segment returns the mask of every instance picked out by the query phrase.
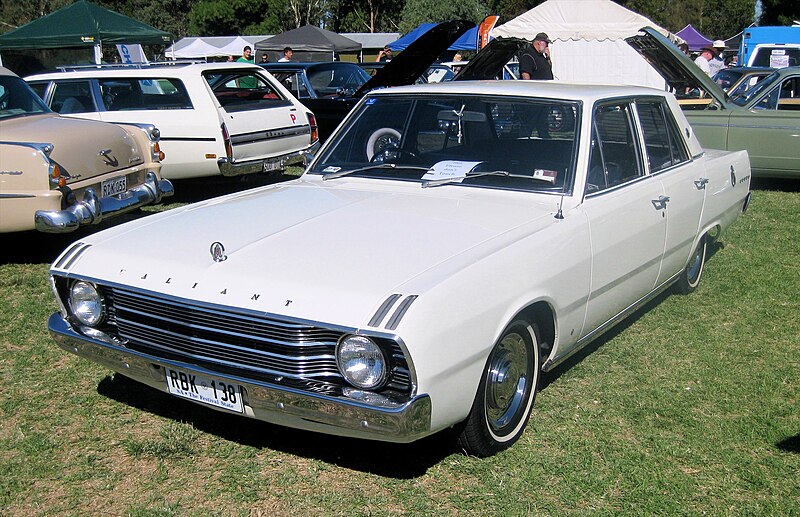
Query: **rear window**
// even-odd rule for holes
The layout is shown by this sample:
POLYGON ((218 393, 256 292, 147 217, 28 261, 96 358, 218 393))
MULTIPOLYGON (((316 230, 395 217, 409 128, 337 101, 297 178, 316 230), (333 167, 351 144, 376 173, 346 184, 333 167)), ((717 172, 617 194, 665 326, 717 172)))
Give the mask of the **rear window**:
POLYGON ((193 107, 185 88, 180 80, 172 78, 115 78, 98 80, 105 110, 110 111, 193 109, 193 107))
POLYGON ((256 110, 279 106, 287 106, 292 104, 264 77, 255 70, 247 69, 241 70, 212 71, 204 73, 205 78, 222 108, 229 112, 256 110))
POLYGON ((791 66, 796 66, 800 65, 800 48, 795 48, 776 46, 766 46, 756 49, 752 62, 749 66, 758 67, 784 68, 791 66))

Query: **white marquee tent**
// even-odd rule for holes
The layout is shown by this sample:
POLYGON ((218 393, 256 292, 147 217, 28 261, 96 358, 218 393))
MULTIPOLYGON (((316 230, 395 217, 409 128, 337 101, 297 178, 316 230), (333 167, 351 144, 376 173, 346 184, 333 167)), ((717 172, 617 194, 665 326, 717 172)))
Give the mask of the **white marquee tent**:
POLYGON ((176 50, 169 48, 165 53, 167 57, 174 59, 183 58, 190 59, 212 57, 220 57, 229 55, 219 48, 212 45, 198 38, 193 41, 188 45, 176 50))
POLYGON ((625 38, 634 35, 644 26, 652 27, 671 39, 675 36, 648 19, 609 0, 547 0, 540 5, 496 28, 491 33, 492 37, 516 37, 532 40, 538 32, 545 32, 553 42, 550 47, 554 75, 558 80, 580 82, 641 85, 664 89, 665 81, 642 57, 625 42, 625 38))

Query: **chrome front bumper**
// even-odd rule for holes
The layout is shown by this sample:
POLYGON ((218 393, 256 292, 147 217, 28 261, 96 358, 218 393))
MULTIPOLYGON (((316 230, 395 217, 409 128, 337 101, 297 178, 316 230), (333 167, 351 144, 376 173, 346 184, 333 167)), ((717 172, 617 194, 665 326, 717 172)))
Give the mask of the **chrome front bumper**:
MULTIPOLYGON (((245 416, 275 424, 334 435, 402 443, 408 443, 430 434, 431 402, 427 395, 418 396, 401 406, 389 408, 370 406, 351 399, 329 397, 258 381, 221 374, 178 361, 169 361, 79 334, 58 312, 51 314, 48 324, 51 335, 62 349, 101 364, 125 376, 164 392, 168 392, 164 371, 165 366, 190 373, 223 379, 242 388, 245 416)), ((227 411, 208 406, 223 412, 227 411)))
POLYGON ((282 169, 289 165, 295 165, 300 164, 304 166, 308 164, 321 143, 317 142, 306 149, 280 156, 250 161, 237 162, 233 161, 226 157, 220 158, 216 161, 223 176, 240 176, 240 175, 261 173, 264 169, 264 163, 280 163, 276 169, 282 169))
POLYGON ((37 210, 34 217, 35 226, 38 231, 50 233, 64 233, 73 231, 82 226, 99 223, 105 218, 121 214, 145 205, 159 202, 162 198, 172 196, 174 192, 173 186, 169 180, 163 179, 159 180, 155 173, 148 172, 144 183, 127 191, 123 197, 99 197, 92 188, 86 190, 82 200, 63 210, 55 211, 37 210))

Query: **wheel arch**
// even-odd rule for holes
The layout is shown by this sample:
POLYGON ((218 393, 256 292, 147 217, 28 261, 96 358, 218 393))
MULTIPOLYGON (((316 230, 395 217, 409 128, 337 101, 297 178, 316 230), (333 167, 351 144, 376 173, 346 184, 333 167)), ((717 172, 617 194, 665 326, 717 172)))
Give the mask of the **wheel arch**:
POLYGON ((517 319, 522 319, 530 323, 535 325, 538 331, 538 337, 540 349, 540 364, 544 364, 552 353, 556 335, 556 318, 554 309, 549 303, 543 300, 539 300, 531 303, 522 309, 513 317, 509 321, 509 323, 517 319))

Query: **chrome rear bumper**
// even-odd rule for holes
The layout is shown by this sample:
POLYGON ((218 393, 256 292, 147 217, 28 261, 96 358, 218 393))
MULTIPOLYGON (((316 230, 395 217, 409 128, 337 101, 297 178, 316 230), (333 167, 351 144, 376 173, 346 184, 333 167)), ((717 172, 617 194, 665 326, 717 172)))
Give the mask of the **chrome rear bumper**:
POLYGON ((289 165, 307 165, 320 145, 318 141, 307 149, 284 155, 250 161, 237 162, 225 157, 217 159, 220 172, 223 176, 238 176, 248 174, 254 174, 263 172, 265 163, 277 164, 276 170, 282 169, 289 165))
MULTIPOLYGON (((404 404, 393 407, 378 407, 342 397, 335 398, 249 379, 220 374, 183 362, 166 360, 83 335, 75 331, 59 312, 51 314, 48 324, 51 335, 62 349, 101 364, 125 376, 164 392, 168 392, 164 371, 167 367, 202 376, 212 376, 240 386, 242 390, 245 416, 263 421, 295 428, 335 435, 400 443, 410 442, 430 434, 431 402, 427 395, 418 396, 404 404)), ((211 406, 207 407, 224 412, 228 411, 211 406)))
POLYGON ((162 198, 172 196, 174 192, 172 184, 169 180, 159 179, 154 172, 148 172, 144 183, 127 191, 123 197, 99 197, 92 188, 86 190, 82 200, 65 209, 56 211, 37 210, 34 217, 35 226, 38 231, 50 233, 64 233, 73 231, 82 226, 98 223, 105 218, 121 214, 145 205, 159 202, 162 198))

